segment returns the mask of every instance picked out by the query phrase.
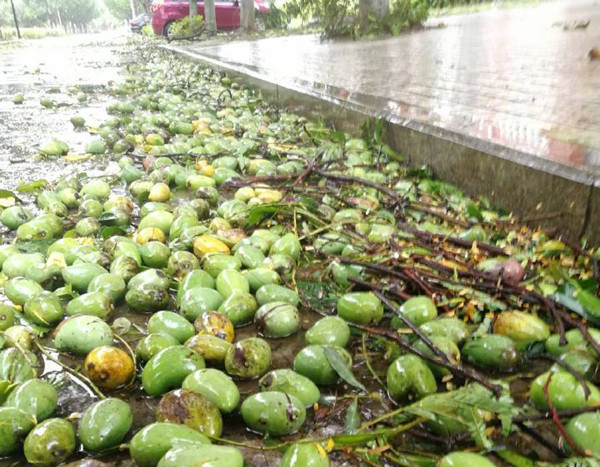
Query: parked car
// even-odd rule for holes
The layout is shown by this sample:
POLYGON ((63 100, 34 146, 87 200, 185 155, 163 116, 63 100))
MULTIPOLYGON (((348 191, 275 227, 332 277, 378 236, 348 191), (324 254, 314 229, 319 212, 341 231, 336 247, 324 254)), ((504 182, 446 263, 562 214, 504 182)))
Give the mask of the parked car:
POLYGON ((144 13, 134 18, 129 21, 130 29, 133 33, 140 33, 143 27, 151 22, 151 18, 148 14, 144 13))
MULTIPOLYGON (((186 17, 189 13, 189 0, 154 0, 152 6, 152 26, 155 34, 169 36, 171 24, 175 21, 186 17)), ((216 22, 218 29, 227 30, 235 29, 240 27, 240 5, 238 0, 215 0, 216 22)), ((254 0, 255 12, 259 14, 266 14, 271 10, 267 0, 254 0)), ((200 0, 197 4, 198 14, 204 16, 204 2, 200 0)))

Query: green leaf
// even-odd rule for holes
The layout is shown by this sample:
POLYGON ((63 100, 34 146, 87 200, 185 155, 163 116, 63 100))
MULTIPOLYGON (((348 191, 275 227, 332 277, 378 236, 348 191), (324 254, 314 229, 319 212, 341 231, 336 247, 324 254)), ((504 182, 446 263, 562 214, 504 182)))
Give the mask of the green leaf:
POLYGON ((0 189, 0 198, 14 198, 16 199, 17 197, 12 191, 3 189, 0 189))
POLYGON ((503 449, 503 450, 494 451, 501 459, 515 467, 536 467, 535 462, 511 450, 503 449))
POLYGON ((21 192, 30 193, 40 191, 48 185, 48 181, 43 179, 41 179, 27 184, 21 185, 17 187, 17 191, 21 192))
POLYGON ((109 227, 104 227, 100 228, 99 232, 102 238, 105 240, 113 236, 117 235, 121 235, 125 234, 125 231, 119 227, 115 226, 111 226, 109 227))
POLYGON ((50 245, 56 241, 55 239, 47 239, 41 240, 18 243, 16 245, 22 252, 27 253, 39 253, 46 254, 48 249, 50 245))
POLYGON ((554 300, 560 303, 567 308, 585 318, 596 325, 600 325, 600 299, 588 291, 577 287, 575 282, 572 281, 561 288, 553 296, 554 300))
POLYGON ((325 347, 325 354, 329 363, 336 372, 345 382, 354 387, 366 392, 366 388, 356 379, 350 367, 345 359, 341 355, 338 351, 331 347, 325 347))
POLYGON ((347 410, 346 414, 344 427, 344 431, 349 434, 353 434, 357 431, 360 426, 361 422, 360 415, 358 408, 358 400, 355 398, 350 405, 347 410))
POLYGON ((271 204, 255 206, 249 210, 248 218, 248 222, 250 226, 256 225, 262 221, 265 217, 286 211, 293 212, 293 208, 297 205, 293 204, 283 203, 281 204, 271 204))

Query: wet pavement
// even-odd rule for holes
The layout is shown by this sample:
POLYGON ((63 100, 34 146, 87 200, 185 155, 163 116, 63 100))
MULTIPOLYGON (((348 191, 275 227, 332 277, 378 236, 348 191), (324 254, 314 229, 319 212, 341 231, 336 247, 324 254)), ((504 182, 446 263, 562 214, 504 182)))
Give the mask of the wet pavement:
POLYGON ((545 3, 534 7, 505 10, 493 10, 475 14, 435 18, 429 22, 426 29, 380 40, 322 42, 314 35, 284 37, 206 47, 202 45, 182 46, 190 51, 231 68, 265 78, 270 82, 325 98, 354 104, 390 121, 427 132, 441 128, 457 135, 469 146, 474 141, 491 143, 488 152, 493 153, 496 146, 514 150, 525 165, 556 172, 557 163, 573 167, 597 178, 600 174, 600 60, 590 61, 587 54, 592 47, 600 45, 600 3, 596 0, 568 0, 545 3), (575 27, 578 22, 588 23, 588 27, 575 27), (521 153, 535 156, 522 158, 521 153))
POLYGON ((70 154, 85 154, 85 145, 91 138, 89 131, 75 131, 70 121, 71 116, 81 115, 91 127, 97 126, 107 118, 106 105, 112 98, 106 94, 110 91, 110 84, 120 77, 124 58, 120 53, 128 35, 121 33, 109 33, 56 37, 0 45, 0 188, 12 190, 21 183, 44 179, 51 182, 70 174, 81 172, 101 174, 107 169, 107 162, 91 160, 85 163, 73 164, 61 159, 49 159, 41 160, 36 156, 40 145, 54 138, 67 142, 70 148, 70 154), (23 104, 15 106, 11 97, 17 93, 25 95, 23 104), (45 108, 39 103, 42 98, 56 102, 54 108, 45 108), (81 92, 85 93, 85 100, 79 101, 76 95, 81 92))

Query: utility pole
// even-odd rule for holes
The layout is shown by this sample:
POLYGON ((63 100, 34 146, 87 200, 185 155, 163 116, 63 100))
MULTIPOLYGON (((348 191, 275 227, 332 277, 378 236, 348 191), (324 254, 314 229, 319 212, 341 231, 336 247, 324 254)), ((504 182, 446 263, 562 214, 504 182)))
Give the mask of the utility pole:
POLYGON ((134 0, 130 0, 130 6, 132 17, 133 18, 137 17, 136 16, 136 12, 135 7, 134 0))
POLYGON ((21 39, 21 35, 17 17, 16 11, 13 0, 10 0, 13 16, 16 29, 18 38, 21 39))

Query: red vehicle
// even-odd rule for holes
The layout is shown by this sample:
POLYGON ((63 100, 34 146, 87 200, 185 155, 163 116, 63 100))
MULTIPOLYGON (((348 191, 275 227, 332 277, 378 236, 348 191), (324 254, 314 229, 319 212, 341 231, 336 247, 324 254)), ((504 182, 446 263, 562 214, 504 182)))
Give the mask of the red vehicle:
MULTIPOLYGON (((154 0, 152 6, 152 26, 155 34, 169 36, 170 30, 170 25, 175 21, 186 17, 189 13, 189 0, 154 0)), ((240 5, 238 0, 215 0, 216 22, 218 29, 235 29, 240 27, 240 5)), ((271 10, 267 0, 254 0, 255 12, 259 14, 267 13, 271 10)), ((204 2, 200 0, 197 4, 198 14, 204 16, 204 2)))

